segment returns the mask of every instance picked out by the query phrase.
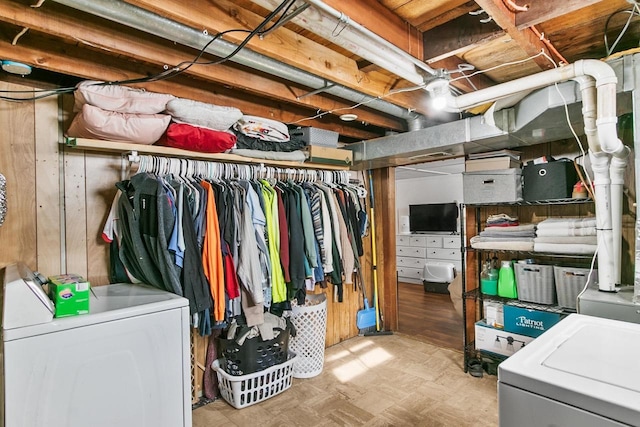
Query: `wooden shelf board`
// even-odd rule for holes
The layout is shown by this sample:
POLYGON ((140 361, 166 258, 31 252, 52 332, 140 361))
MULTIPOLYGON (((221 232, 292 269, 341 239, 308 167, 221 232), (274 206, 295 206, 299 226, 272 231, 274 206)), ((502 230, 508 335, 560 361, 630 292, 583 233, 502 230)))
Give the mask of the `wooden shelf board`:
POLYGON ((64 145, 74 148, 90 151, 94 151, 124 153, 134 151, 142 154, 157 155, 168 157, 175 157, 218 162, 227 163, 260 164, 267 166, 290 168, 318 169, 331 170, 349 170, 349 167, 345 165, 334 165, 306 162, 303 163, 291 161, 260 159, 225 153, 202 153, 170 147, 130 143, 126 142, 97 140, 82 138, 65 138, 64 145))

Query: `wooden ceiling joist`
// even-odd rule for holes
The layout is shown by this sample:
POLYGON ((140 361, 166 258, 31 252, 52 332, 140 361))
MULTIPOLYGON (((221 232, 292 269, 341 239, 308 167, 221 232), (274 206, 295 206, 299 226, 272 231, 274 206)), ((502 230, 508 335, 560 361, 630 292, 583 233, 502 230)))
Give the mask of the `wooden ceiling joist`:
POLYGON ((603 0, 565 0, 561 1, 553 0, 537 0, 530 2, 528 10, 520 12, 515 15, 515 23, 517 28, 521 30, 551 19, 561 16, 602 1, 603 0))
MULTIPOLYGON (((526 54, 532 57, 539 54, 543 51, 557 63, 565 60, 555 53, 554 49, 550 49, 540 35, 536 34, 532 28, 523 29, 522 31, 517 28, 515 21, 515 13, 508 8, 502 0, 475 0, 478 5, 502 28, 520 47, 526 54)), ((554 68, 554 64, 550 62, 547 58, 541 55, 534 58, 533 59, 540 69, 543 70, 554 68)))

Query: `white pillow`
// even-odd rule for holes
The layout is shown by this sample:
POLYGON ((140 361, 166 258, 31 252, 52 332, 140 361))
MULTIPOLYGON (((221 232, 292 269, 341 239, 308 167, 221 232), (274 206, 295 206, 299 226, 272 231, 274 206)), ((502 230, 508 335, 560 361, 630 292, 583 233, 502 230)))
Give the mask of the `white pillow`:
POLYGON ((100 81, 84 81, 78 84, 74 93, 75 100, 74 107, 74 111, 80 111, 83 105, 87 104, 98 107, 104 110, 113 111, 124 113, 143 114, 155 114, 163 112, 165 110, 167 102, 176 97, 172 95, 153 92, 148 92, 142 89, 138 89, 117 85, 102 85, 100 81))
POLYGON ((97 107, 86 104, 82 107, 82 111, 75 116, 67 132, 67 136, 71 137, 121 141, 150 145, 159 140, 169 125, 172 116, 156 114, 138 114, 122 113, 104 110, 97 107))
POLYGON ((238 109, 234 107, 220 106, 188 99, 176 98, 168 102, 166 108, 166 112, 172 116, 174 121, 208 128, 221 131, 225 131, 231 127, 234 123, 242 117, 242 112, 238 109))

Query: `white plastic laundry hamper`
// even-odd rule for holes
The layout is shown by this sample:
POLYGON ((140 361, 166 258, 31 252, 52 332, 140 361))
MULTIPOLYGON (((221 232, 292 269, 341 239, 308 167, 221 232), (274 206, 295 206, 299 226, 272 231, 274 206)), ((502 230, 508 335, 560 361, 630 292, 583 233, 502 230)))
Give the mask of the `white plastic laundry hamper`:
POLYGON ((293 306, 292 311, 291 320, 297 331, 296 336, 290 338, 289 349, 297 355, 293 365, 293 377, 298 378, 308 378, 316 376, 322 372, 324 361, 325 341, 327 317, 327 303, 325 294, 312 294, 306 296, 305 306, 293 306))

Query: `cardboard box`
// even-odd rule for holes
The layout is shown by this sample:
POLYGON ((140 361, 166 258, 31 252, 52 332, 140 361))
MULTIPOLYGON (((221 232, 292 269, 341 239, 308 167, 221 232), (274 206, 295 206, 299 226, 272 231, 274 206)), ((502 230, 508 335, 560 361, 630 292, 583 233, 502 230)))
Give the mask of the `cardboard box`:
POLYGON ((533 340, 533 337, 508 332, 504 330, 495 329, 486 324, 484 319, 475 323, 475 346, 477 350, 481 350, 506 356, 511 356, 533 340))
POLYGON ((49 277, 49 291, 50 297, 55 306, 55 318, 62 317, 71 316, 89 313, 90 287, 90 283, 81 276, 74 274, 66 274, 49 277))
POLYGON ((504 320, 503 305, 501 302, 485 301, 483 303, 483 309, 484 313, 485 323, 491 327, 498 329, 503 329, 504 325, 504 320))
POLYGON ((315 163, 350 166, 353 162, 353 152, 345 149, 332 148, 317 146, 307 146, 305 149, 309 155, 308 161, 315 163))
POLYGON ((549 312, 524 308, 508 305, 503 306, 504 322, 504 330, 508 332, 516 333, 531 337, 536 337, 540 335, 560 321, 561 317, 559 313, 549 312))
POLYGON ((522 190, 521 169, 505 169, 485 172, 467 172, 463 173, 463 196, 465 204, 506 203, 522 200, 522 190))
POLYGON ((470 160, 466 160, 465 165, 465 171, 468 172, 480 171, 499 170, 513 168, 520 168, 521 162, 508 156, 502 156, 493 158, 470 160))

